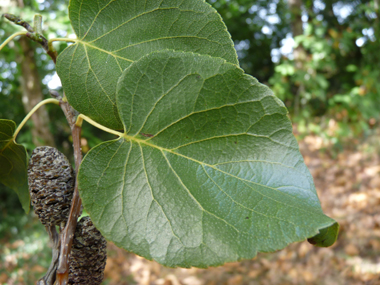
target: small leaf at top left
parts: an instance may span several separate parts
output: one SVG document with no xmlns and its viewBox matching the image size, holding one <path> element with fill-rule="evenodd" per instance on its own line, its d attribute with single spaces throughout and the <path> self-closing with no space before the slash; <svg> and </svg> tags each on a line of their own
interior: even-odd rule
<svg viewBox="0 0 380 285">
<path fill-rule="evenodd" d="M 16 127 L 16 123 L 10 120 L 0 119 L 0 183 L 14 190 L 17 194 L 24 210 L 28 214 L 30 207 L 30 197 L 28 188 L 27 165 L 27 153 L 25 147 L 14 142 L 14 134 Z"/>
</svg>

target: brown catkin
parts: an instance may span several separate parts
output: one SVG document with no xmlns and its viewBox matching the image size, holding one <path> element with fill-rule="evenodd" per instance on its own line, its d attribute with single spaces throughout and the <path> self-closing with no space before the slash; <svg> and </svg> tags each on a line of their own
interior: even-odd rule
<svg viewBox="0 0 380 285">
<path fill-rule="evenodd" d="M 29 189 L 31 197 L 31 201 L 35 212 L 44 226 L 58 225 L 63 222 L 66 222 L 68 217 L 72 198 L 75 184 L 75 176 L 74 171 L 66 156 L 53 147 L 44 146 L 42 147 L 37 147 L 33 152 L 30 158 L 28 168 L 28 177 Z"/>
<path fill-rule="evenodd" d="M 95 227 L 89 217 L 83 217 L 78 223 L 76 228 L 69 260 L 70 271 L 69 272 L 69 284 L 82 285 L 87 284 L 96 285 L 101 284 L 104 277 L 104 270 L 106 263 L 107 254 L 106 249 L 107 243 L 105 239 Z"/>
</svg>

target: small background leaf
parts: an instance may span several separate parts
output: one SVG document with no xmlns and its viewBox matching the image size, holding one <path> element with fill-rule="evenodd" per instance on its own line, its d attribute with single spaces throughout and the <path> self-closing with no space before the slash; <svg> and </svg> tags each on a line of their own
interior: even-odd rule
<svg viewBox="0 0 380 285">
<path fill-rule="evenodd" d="M 27 168 L 27 153 L 25 147 L 14 142 L 13 135 L 16 128 L 16 123 L 10 120 L 0 119 L 0 182 L 6 186 L 14 190 L 17 194 L 24 210 L 28 214 L 30 207 L 30 199 L 28 187 Z"/>
<path fill-rule="evenodd" d="M 221 59 L 189 53 L 165 51 L 151 54 L 132 64 L 123 74 L 118 84 L 117 102 L 126 133 L 125 137 L 98 145 L 87 154 L 79 170 L 80 193 L 85 207 L 96 226 L 106 238 L 121 247 L 167 266 L 196 267 L 214 266 L 233 261 L 253 258 L 258 251 L 268 252 L 281 249 L 292 242 L 304 240 L 317 234 L 320 229 L 328 227 L 336 222 L 323 214 L 310 173 L 304 164 L 283 105 L 268 88 L 250 76 L 245 75 L 240 68 Z"/>
<path fill-rule="evenodd" d="M 154 51 L 169 49 L 174 50 L 195 52 L 223 58 L 232 63 L 238 64 L 236 52 L 229 34 L 219 14 L 208 4 L 200 0 L 157 0 L 145 1 L 117 0 L 113 1 L 71 0 L 69 8 L 70 19 L 79 42 L 70 46 L 59 55 L 57 62 L 57 71 L 61 79 L 64 90 L 69 102 L 75 109 L 107 127 L 118 129 L 123 127 L 118 114 L 116 103 L 116 87 L 117 81 L 123 70 L 136 60 Z"/>
</svg>

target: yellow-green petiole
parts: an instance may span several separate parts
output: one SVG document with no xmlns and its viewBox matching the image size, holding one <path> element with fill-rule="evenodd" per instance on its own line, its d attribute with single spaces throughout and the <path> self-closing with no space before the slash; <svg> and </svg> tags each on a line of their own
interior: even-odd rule
<svg viewBox="0 0 380 285">
<path fill-rule="evenodd" d="M 18 134 L 22 128 L 26 123 L 31 116 L 42 106 L 46 104 L 52 103 L 58 105 L 61 103 L 57 100 L 52 98 L 51 99 L 47 99 L 42 101 L 35 106 L 27 115 L 23 120 L 18 126 L 13 136 L 13 138 L 14 142 Z"/>
</svg>

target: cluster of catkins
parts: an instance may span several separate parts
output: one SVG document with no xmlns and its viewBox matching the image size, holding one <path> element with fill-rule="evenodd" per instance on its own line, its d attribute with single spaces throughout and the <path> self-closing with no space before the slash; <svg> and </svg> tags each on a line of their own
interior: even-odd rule
<svg viewBox="0 0 380 285">
<path fill-rule="evenodd" d="M 75 175 L 74 171 L 65 155 L 54 148 L 45 146 L 43 147 L 37 147 L 33 152 L 29 162 L 28 171 L 29 189 L 34 210 L 43 225 L 47 226 L 64 225 L 68 219 L 75 183 Z M 69 259 L 70 268 L 69 277 L 69 284 L 89 284 L 94 285 L 101 284 L 104 276 L 104 270 L 106 262 L 106 240 L 95 227 L 89 217 L 83 217 L 78 223 L 76 229 Z"/>
</svg>

